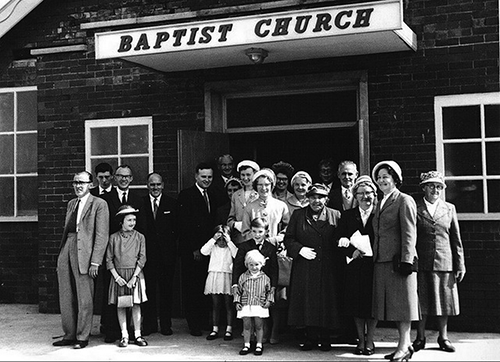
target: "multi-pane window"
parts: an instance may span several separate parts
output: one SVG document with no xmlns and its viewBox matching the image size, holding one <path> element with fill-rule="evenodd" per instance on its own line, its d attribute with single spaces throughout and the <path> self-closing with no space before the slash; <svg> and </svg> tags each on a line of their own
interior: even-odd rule
<svg viewBox="0 0 500 362">
<path fill-rule="evenodd" d="M 138 118 L 91 120 L 85 121 L 86 139 L 86 160 L 87 170 L 93 173 L 96 165 L 102 162 L 108 162 L 115 170 L 118 165 L 128 164 L 132 168 L 134 179 L 130 187 L 135 188 L 145 187 L 147 175 L 152 171 L 153 167 L 152 136 L 152 117 L 140 117 Z"/>
<path fill-rule="evenodd" d="M 0 221 L 7 221 L 12 220 L 19 221 L 25 220 L 32 221 L 37 219 L 38 205 L 37 174 L 37 91 L 36 87 L 0 89 L 0 153 L 1 157 L 0 168 Z"/>
<path fill-rule="evenodd" d="M 452 96 L 440 96 L 435 98 L 436 134 L 437 159 L 438 169 L 444 173 L 447 187 L 445 191 L 446 200 L 455 204 L 461 219 L 500 219 L 500 93 L 483 93 Z"/>
</svg>

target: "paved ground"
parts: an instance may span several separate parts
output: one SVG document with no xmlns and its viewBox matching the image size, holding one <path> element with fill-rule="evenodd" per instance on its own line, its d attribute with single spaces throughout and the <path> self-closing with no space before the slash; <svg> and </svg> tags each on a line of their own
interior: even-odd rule
<svg viewBox="0 0 500 362">
<path fill-rule="evenodd" d="M 62 333 L 59 314 L 38 314 L 38 305 L 0 304 L 0 360 L 73 361 L 149 361 L 158 360 L 169 361 L 173 360 L 194 361 L 240 361 L 244 360 L 281 361 L 384 361 L 383 356 L 395 348 L 397 337 L 396 329 L 389 328 L 378 328 L 376 334 L 376 353 L 371 356 L 356 356 L 351 353 L 355 346 L 335 344 L 330 352 L 315 350 L 308 352 L 299 351 L 295 339 L 290 335 L 284 335 L 280 344 L 274 345 L 264 344 L 264 354 L 260 356 L 249 355 L 240 357 L 238 352 L 242 346 L 242 338 L 238 337 L 228 343 L 220 339 L 208 341 L 204 337 L 193 337 L 189 335 L 184 319 L 175 319 L 173 327 L 174 333 L 171 337 L 158 334 L 153 334 L 147 337 L 150 346 L 142 347 L 131 345 L 126 348 L 120 348 L 115 344 L 107 344 L 103 342 L 103 336 L 99 334 L 99 316 L 95 316 L 91 340 L 88 347 L 81 350 L 74 350 L 70 347 L 53 347 L 52 342 L 59 339 Z M 500 334 L 479 334 L 452 332 L 450 338 L 457 349 L 456 353 L 439 352 L 436 340 L 437 332 L 429 331 L 427 338 L 427 348 L 414 354 L 412 361 L 436 361 L 440 360 L 459 361 L 500 361 Z"/>
</svg>

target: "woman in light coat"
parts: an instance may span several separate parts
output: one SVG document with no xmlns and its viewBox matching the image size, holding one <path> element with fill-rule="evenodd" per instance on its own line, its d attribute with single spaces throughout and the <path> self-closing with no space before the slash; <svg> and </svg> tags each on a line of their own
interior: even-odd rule
<svg viewBox="0 0 500 362">
<path fill-rule="evenodd" d="M 253 177 L 256 172 L 260 170 L 259 166 L 256 162 L 249 160 L 243 160 L 237 166 L 237 168 L 243 188 L 237 191 L 232 195 L 230 211 L 227 220 L 227 224 L 230 228 L 231 232 L 231 239 L 235 245 L 238 245 L 245 241 L 242 232 L 242 221 L 247 205 L 258 199 L 259 195 L 253 188 Z"/>
<path fill-rule="evenodd" d="M 441 199 L 441 195 L 446 186 L 442 174 L 436 171 L 431 171 L 421 174 L 421 186 L 425 196 L 417 201 L 417 250 L 419 257 L 418 288 L 420 306 L 422 314 L 422 320 L 418 322 L 417 337 L 413 343 L 413 348 L 417 351 L 425 348 L 426 341 L 425 334 L 425 327 L 428 316 L 436 316 L 439 334 L 438 343 L 440 349 L 447 352 L 454 352 L 455 348 L 448 339 L 447 330 L 448 316 L 455 316 L 460 314 L 458 292 L 458 284 L 463 278 L 466 272 L 463 249 L 456 210 L 454 205 Z"/>
<path fill-rule="evenodd" d="M 402 174 L 401 169 L 395 161 L 381 161 L 373 168 L 372 177 L 376 182 L 383 196 L 376 208 L 373 221 L 374 239 L 373 251 L 374 271 L 372 308 L 373 316 L 376 320 L 395 321 L 398 330 L 399 338 L 396 350 L 385 358 L 395 361 L 406 361 L 412 357 L 414 351 L 411 342 L 411 321 L 420 320 L 417 290 L 417 275 L 411 269 L 417 254 L 416 249 L 416 229 L 417 213 L 415 201 L 412 197 L 399 191 L 398 187 L 402 184 Z M 394 261 L 400 262 L 401 266 L 398 271 L 394 271 Z"/>
</svg>

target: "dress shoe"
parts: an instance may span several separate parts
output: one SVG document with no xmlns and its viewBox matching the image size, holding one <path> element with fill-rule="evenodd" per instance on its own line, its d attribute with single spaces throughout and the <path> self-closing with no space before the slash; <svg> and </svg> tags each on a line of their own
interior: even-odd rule
<svg viewBox="0 0 500 362">
<path fill-rule="evenodd" d="M 81 349 L 85 348 L 88 344 L 88 341 L 81 341 L 77 340 L 73 347 L 75 349 Z"/>
<path fill-rule="evenodd" d="M 139 346 L 144 347 L 142 346 L 147 346 L 148 344 L 146 340 L 141 336 L 140 336 L 136 338 L 135 339 L 134 343 Z"/>
<path fill-rule="evenodd" d="M 239 352 L 240 355 L 248 355 L 246 354 L 250 353 L 250 347 L 244 346 Z"/>
<path fill-rule="evenodd" d="M 161 334 L 164 335 L 168 336 L 173 334 L 173 332 L 171 328 L 167 328 L 169 329 L 163 329 L 161 330 Z"/>
<path fill-rule="evenodd" d="M 77 342 L 74 340 L 63 339 L 55 342 L 53 342 L 53 346 L 59 347 L 64 346 L 74 345 Z"/>
<path fill-rule="evenodd" d="M 442 350 L 446 352 L 455 352 L 455 348 L 451 343 L 449 339 L 443 339 L 440 335 L 437 340 L 440 350 Z"/>
<path fill-rule="evenodd" d="M 205 338 L 208 340 L 214 340 L 218 338 L 219 336 L 218 332 L 213 331 Z"/>
<path fill-rule="evenodd" d="M 426 338 L 425 337 L 422 339 L 415 339 L 412 345 L 414 349 L 415 352 L 417 352 L 420 350 L 425 349 L 426 342 Z"/>
<path fill-rule="evenodd" d="M 121 347 L 127 347 L 129 343 L 129 339 L 126 337 L 122 337 L 120 341 L 118 346 Z"/>
<path fill-rule="evenodd" d="M 202 333 L 200 329 L 192 329 L 191 331 L 190 329 L 190 334 L 193 336 L 202 336 Z"/>
<path fill-rule="evenodd" d="M 313 349 L 315 344 L 311 341 L 307 341 L 299 347 L 303 351 L 309 351 Z"/>
<path fill-rule="evenodd" d="M 319 347 L 320 350 L 323 351 L 330 351 L 331 349 L 332 348 L 330 343 L 328 342 L 322 342 Z"/>
<path fill-rule="evenodd" d="M 392 360 L 395 354 L 395 352 L 392 352 L 392 353 L 385 355 L 384 354 L 384 359 L 391 360 Z"/>
<path fill-rule="evenodd" d="M 363 355 L 364 348 L 361 348 L 357 346 L 356 348 L 355 346 L 354 353 L 356 355 Z"/>
<path fill-rule="evenodd" d="M 256 348 L 255 346 L 254 355 L 259 356 L 263 354 L 263 347 L 261 346 L 257 346 Z"/>
<path fill-rule="evenodd" d="M 233 340 L 233 337 L 232 332 L 228 331 L 226 331 L 223 339 L 225 340 L 223 341 L 228 341 Z"/>
<path fill-rule="evenodd" d="M 365 355 L 369 356 L 374 354 L 375 352 L 375 347 L 373 344 L 373 347 L 365 347 L 363 351 L 363 355 Z"/>
<path fill-rule="evenodd" d="M 411 345 L 407 348 L 409 349 L 402 355 L 396 358 L 394 357 L 395 355 L 395 353 L 392 357 L 391 361 L 409 361 L 409 359 L 411 359 L 414 352 L 414 350 L 412 346 Z"/>
</svg>

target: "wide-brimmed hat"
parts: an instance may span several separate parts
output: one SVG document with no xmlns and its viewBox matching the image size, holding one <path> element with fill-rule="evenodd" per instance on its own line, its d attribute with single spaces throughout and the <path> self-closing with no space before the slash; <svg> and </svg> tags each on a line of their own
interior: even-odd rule
<svg viewBox="0 0 500 362">
<path fill-rule="evenodd" d="M 391 160 L 386 160 L 388 161 L 382 161 L 376 164 L 373 169 L 372 172 L 372 178 L 374 181 L 377 180 L 377 175 L 376 175 L 380 167 L 384 165 L 389 166 L 395 171 L 399 178 L 401 183 L 403 181 L 402 172 L 401 168 L 400 167 L 396 162 Z"/>
<path fill-rule="evenodd" d="M 430 171 L 425 173 L 421 173 L 420 178 L 421 180 L 420 185 L 422 185 L 428 183 L 438 183 L 442 185 L 444 187 L 446 187 L 446 184 L 445 184 L 443 175 L 440 172 L 436 171 Z"/>
<path fill-rule="evenodd" d="M 309 187 L 306 193 L 306 197 L 309 197 L 313 195 L 319 195 L 327 197 L 329 193 L 329 192 L 326 186 L 322 184 L 316 183 Z"/>
<path fill-rule="evenodd" d="M 118 211 L 115 216 L 119 216 L 124 215 L 137 213 L 140 211 L 129 205 L 122 205 L 118 210 Z"/>
<path fill-rule="evenodd" d="M 244 160 L 240 162 L 239 162 L 236 169 L 237 169 L 238 172 L 240 172 L 240 168 L 245 167 L 250 167 L 256 172 L 260 170 L 260 169 L 259 165 L 255 162 L 251 160 Z"/>
<path fill-rule="evenodd" d="M 357 189 L 360 185 L 365 184 L 369 185 L 375 192 L 377 191 L 377 187 L 376 185 L 370 177 L 371 176 L 365 175 L 360 175 L 356 180 L 353 186 L 353 190 L 357 190 Z"/>
</svg>

